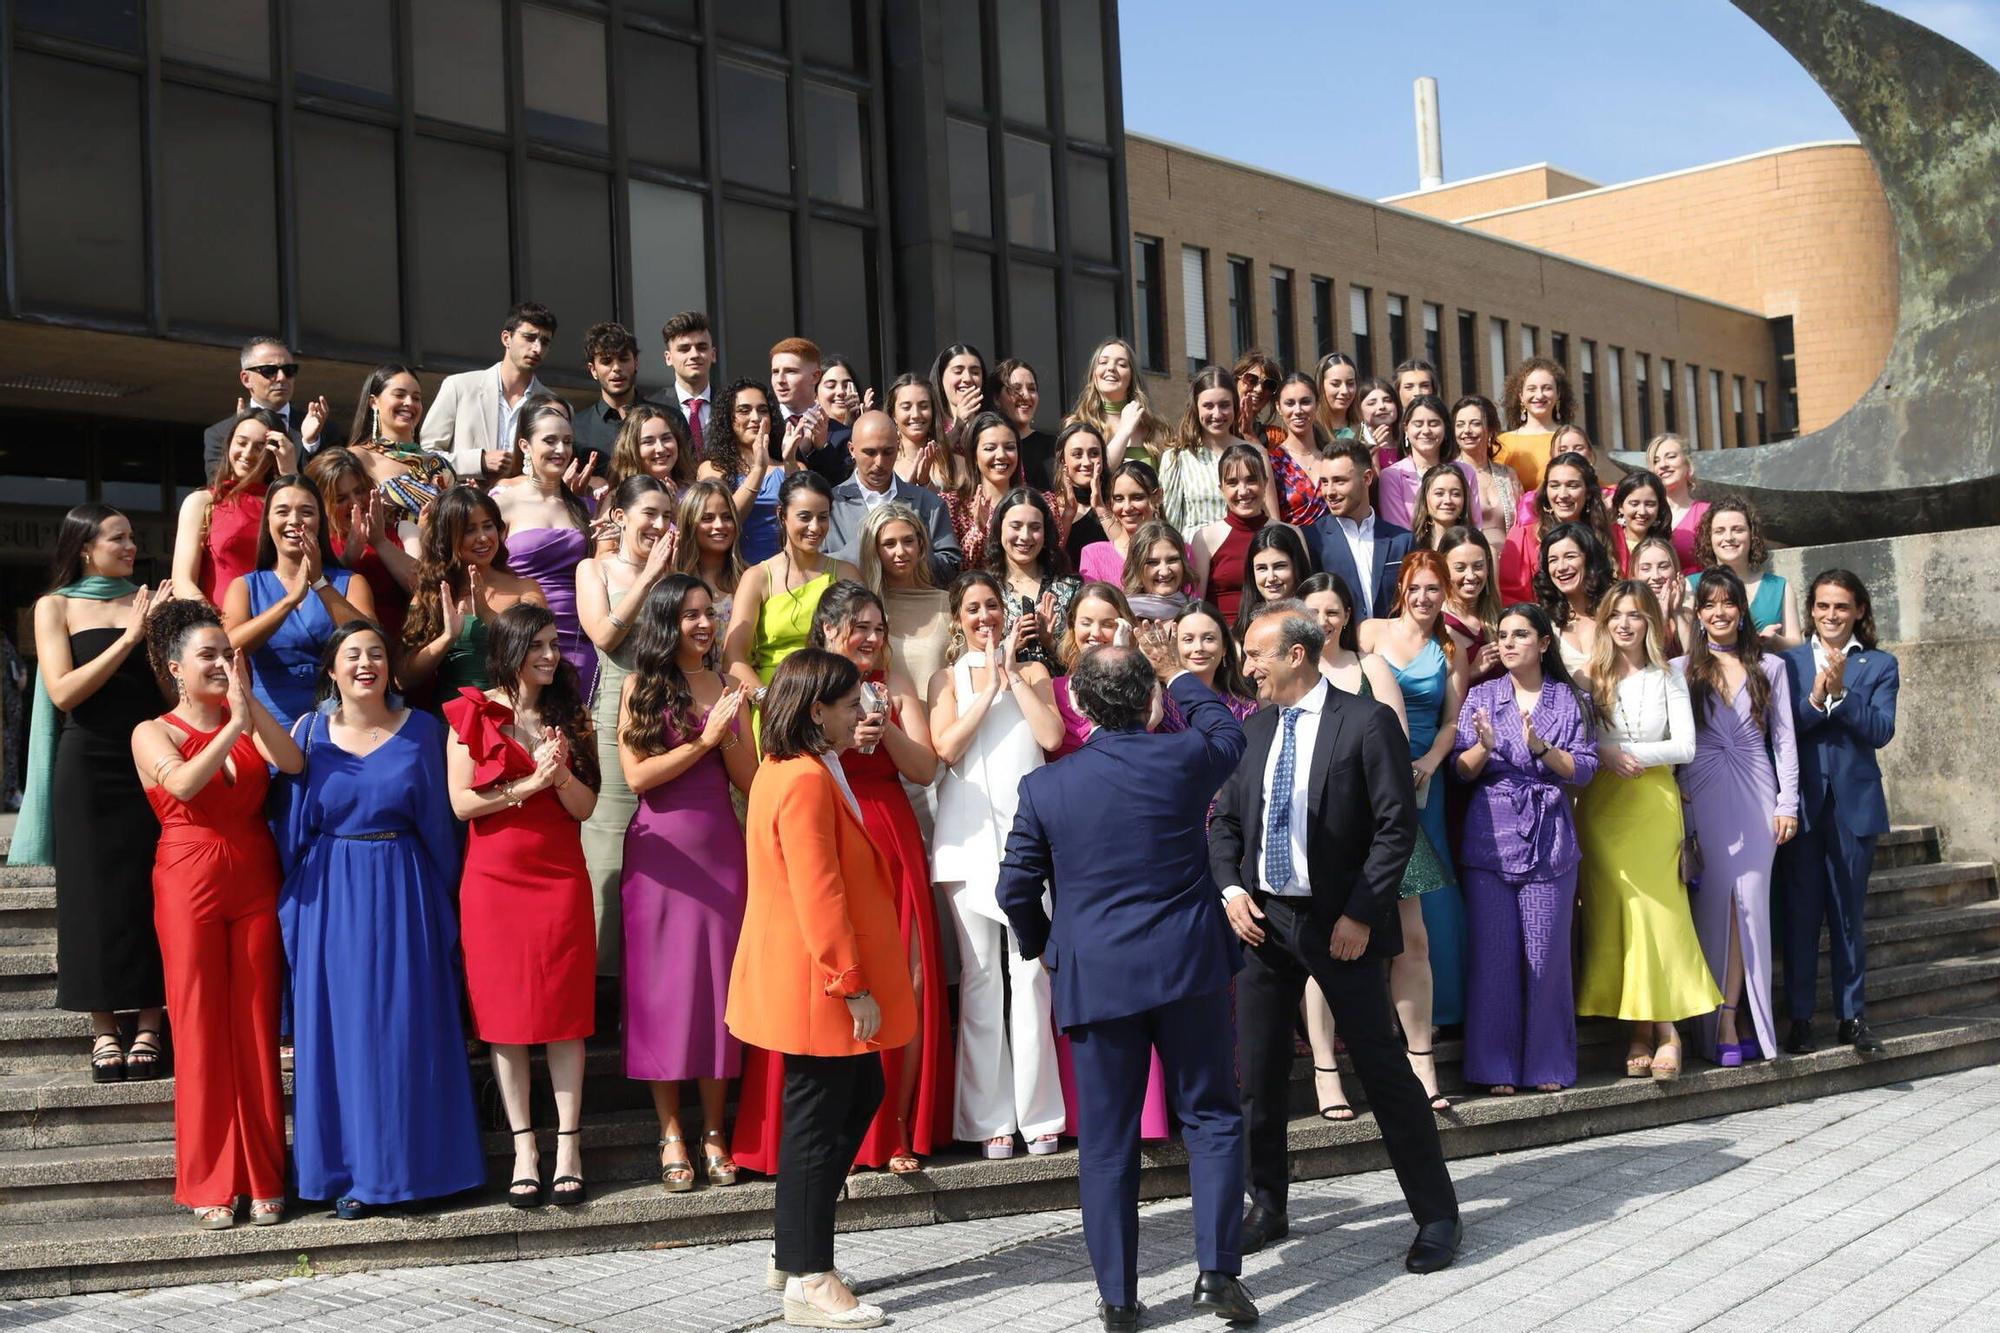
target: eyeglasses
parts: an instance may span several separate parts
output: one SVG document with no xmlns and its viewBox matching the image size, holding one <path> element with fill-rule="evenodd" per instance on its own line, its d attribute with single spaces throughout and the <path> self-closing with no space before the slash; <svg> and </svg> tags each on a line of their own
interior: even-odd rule
<svg viewBox="0 0 2000 1333">
<path fill-rule="evenodd" d="M 300 368 L 298 363 L 278 363 L 243 367 L 246 371 L 259 375 L 268 381 L 281 376 L 294 379 L 298 376 Z"/>
<path fill-rule="evenodd" d="M 1276 390 L 1279 386 L 1279 381 L 1275 378 L 1267 376 L 1261 377 L 1253 373 L 1247 373 L 1239 377 L 1238 383 L 1246 387 L 1263 389 L 1267 393 Z"/>
</svg>

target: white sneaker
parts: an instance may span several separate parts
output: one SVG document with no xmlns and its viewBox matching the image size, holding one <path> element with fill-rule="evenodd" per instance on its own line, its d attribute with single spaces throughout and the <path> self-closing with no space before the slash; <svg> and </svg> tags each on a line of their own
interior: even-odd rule
<svg viewBox="0 0 2000 1333">
<path fill-rule="evenodd" d="M 861 1329 L 878 1327 L 887 1322 L 886 1315 L 880 1307 L 861 1303 L 841 1312 L 829 1312 L 811 1303 L 805 1295 L 803 1278 L 795 1274 L 787 1278 L 784 1289 L 783 1306 L 783 1319 L 786 1326 L 829 1329 Z"/>
</svg>

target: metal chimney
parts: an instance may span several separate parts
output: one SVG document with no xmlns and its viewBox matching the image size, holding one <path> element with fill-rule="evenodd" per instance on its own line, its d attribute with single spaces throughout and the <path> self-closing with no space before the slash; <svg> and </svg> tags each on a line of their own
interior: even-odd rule
<svg viewBox="0 0 2000 1333">
<path fill-rule="evenodd" d="M 1429 75 L 1416 79 L 1414 87 L 1415 115 L 1421 191 L 1440 188 L 1444 183 L 1439 105 L 1437 80 Z"/>
</svg>

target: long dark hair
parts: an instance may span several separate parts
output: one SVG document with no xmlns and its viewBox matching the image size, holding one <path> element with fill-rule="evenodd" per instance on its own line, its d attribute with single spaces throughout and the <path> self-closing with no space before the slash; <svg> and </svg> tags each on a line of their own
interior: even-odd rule
<svg viewBox="0 0 2000 1333">
<path fill-rule="evenodd" d="M 1585 490 L 1579 521 L 1587 523 L 1607 550 L 1613 540 L 1613 521 L 1603 499 L 1602 488 L 1593 464 L 1588 457 L 1574 451 L 1565 451 L 1551 459 L 1545 470 L 1543 484 L 1535 493 L 1533 510 L 1537 530 L 1544 530 L 1561 521 L 1554 514 L 1548 498 L 1547 473 L 1560 466 L 1581 472 Z"/>
<path fill-rule="evenodd" d="M 741 446 L 737 440 L 734 414 L 736 401 L 742 394 L 754 390 L 761 394 L 771 414 L 772 422 L 767 450 L 780 446 L 779 411 L 774 393 L 765 382 L 750 378 L 742 378 L 729 383 L 715 398 L 708 425 L 704 430 L 702 460 L 715 466 L 732 487 L 740 483 L 745 474 L 741 458 Z"/>
<path fill-rule="evenodd" d="M 421 381 L 414 369 L 401 363 L 386 363 L 378 366 L 365 377 L 357 397 L 355 411 L 348 437 L 349 442 L 356 446 L 365 445 L 380 436 L 369 401 L 380 395 L 390 380 L 400 375 L 407 375 L 418 382 L 421 391 Z"/>
<path fill-rule="evenodd" d="M 1069 487 L 1071 496 L 1075 496 L 1075 489 L 1068 480 L 1064 460 L 1068 442 L 1077 435 L 1086 434 L 1097 440 L 1102 451 L 1107 445 L 1105 434 L 1100 428 L 1086 421 L 1071 421 L 1062 427 L 1056 438 L 1054 449 L 1055 484 L 1060 487 Z M 1109 480 L 1108 470 L 1100 466 L 1092 491 L 1083 501 L 1094 508 L 1108 508 Z"/>
<path fill-rule="evenodd" d="M 1587 606 L 1594 609 L 1616 578 L 1609 552 L 1593 530 L 1581 522 L 1564 522 L 1543 531 L 1532 583 L 1537 600 L 1557 628 L 1566 628 L 1574 616 L 1566 596 L 1556 587 L 1547 570 L 1549 550 L 1561 541 L 1573 542 L 1584 557 L 1583 593 Z"/>
<path fill-rule="evenodd" d="M 298 474 L 290 474 L 273 479 L 269 484 L 266 493 L 266 509 L 260 527 L 255 569 L 262 571 L 274 568 L 277 556 L 275 542 L 271 534 L 272 512 L 278 496 L 283 492 L 296 489 L 304 492 L 311 500 L 318 514 L 316 538 L 323 573 L 344 568 L 331 543 L 331 517 L 319 487 L 311 477 Z"/>
<path fill-rule="evenodd" d="M 1875 649 L 1878 643 L 1877 632 L 1872 612 L 1872 599 L 1865 585 L 1858 575 L 1844 568 L 1833 568 L 1817 574 L 1812 580 L 1807 593 L 1806 606 L 1808 618 L 1819 587 L 1829 585 L 1844 589 L 1854 600 L 1858 614 L 1853 629 L 1854 636 L 1866 649 Z"/>
<path fill-rule="evenodd" d="M 1693 713 L 1698 724 L 1706 720 L 1712 709 L 1732 706 L 1724 690 L 1720 665 L 1699 612 L 1712 602 L 1727 600 L 1733 604 L 1739 616 L 1734 650 L 1745 670 L 1752 717 L 1761 732 L 1768 735 L 1772 688 L 1761 664 L 1764 654 L 1760 637 L 1751 618 L 1747 592 L 1741 579 L 1725 566 L 1716 565 L 1701 571 L 1694 592 L 1695 629 L 1686 659 L 1685 673 Z"/>
<path fill-rule="evenodd" d="M 223 434 L 224 446 L 208 480 L 208 486 L 218 504 L 251 487 L 266 480 L 275 469 L 275 455 L 267 449 L 261 450 L 249 474 L 238 480 L 230 470 L 228 443 L 232 440 L 235 432 L 245 422 L 254 422 L 283 435 L 284 425 L 280 418 L 268 409 L 252 407 L 236 414 L 228 424 Z"/>
<path fill-rule="evenodd" d="M 539 692 L 538 707 L 543 725 L 558 727 L 569 744 L 574 775 L 594 791 L 599 788 L 600 770 L 593 721 L 574 666 L 565 659 L 559 662 L 552 682 Z M 489 679 L 512 699 L 517 697 L 519 674 L 536 636 L 557 624 L 554 615 L 544 606 L 522 601 L 500 613 L 492 620 L 486 640 L 486 666 Z"/>
<path fill-rule="evenodd" d="M 1007 563 L 1002 536 L 1002 524 L 1006 514 L 1013 508 L 1025 504 L 1034 507 L 1042 516 L 1044 527 L 1042 550 L 1037 561 L 1039 575 L 1043 581 L 1068 573 L 1068 563 L 1057 522 L 1049 503 L 1039 491 L 1027 486 L 1017 486 L 1005 494 L 993 509 L 988 522 L 984 555 L 986 568 L 997 573 L 1004 572 Z"/>
<path fill-rule="evenodd" d="M 1252 538 L 1244 558 L 1242 591 L 1239 612 L 1234 629 L 1239 638 L 1247 633 L 1248 628 L 1267 601 L 1255 583 L 1253 569 L 1256 556 L 1262 552 L 1275 549 L 1286 555 L 1293 565 L 1295 577 L 1293 597 L 1299 584 L 1317 571 L 1298 529 L 1283 523 L 1267 523 Z"/>
<path fill-rule="evenodd" d="M 948 604 L 951 626 L 945 657 L 946 665 L 955 664 L 965 653 L 976 650 L 966 639 L 959 622 L 960 613 L 967 595 L 972 589 L 983 587 L 991 592 L 1005 608 L 1007 601 L 1007 592 L 1000 580 L 986 570 L 976 568 L 963 571 L 953 581 L 948 594 Z"/>
<path fill-rule="evenodd" d="M 569 403 L 553 394 L 542 393 L 530 396 L 522 404 L 515 419 L 514 436 L 498 474 L 502 480 L 523 476 L 526 466 L 527 447 L 539 421 L 554 415 L 573 426 L 573 416 Z M 588 534 L 591 524 L 590 510 L 568 485 L 560 485 L 558 491 L 572 526 Z M 572 457 L 576 448 L 572 440 Z"/>
<path fill-rule="evenodd" d="M 467 572 L 457 555 L 466 527 L 475 512 L 483 512 L 495 525 L 496 541 L 492 567 L 506 567 L 505 526 L 497 505 L 488 494 L 472 486 L 452 486 L 440 494 L 421 530 L 420 552 L 408 614 L 403 631 L 404 647 L 413 650 L 421 647 L 441 632 L 445 621 L 438 585 L 447 584 L 454 599 L 464 595 L 468 588 Z"/>
<path fill-rule="evenodd" d="M 1587 722 L 1592 716 L 1588 695 L 1574 680 L 1563 661 L 1560 650 L 1560 639 L 1546 611 L 1536 603 L 1521 602 L 1507 606 L 1501 611 L 1500 622 L 1513 615 L 1527 619 L 1537 636 L 1548 641 L 1541 654 L 1540 667 L 1545 681 L 1553 681 L 1569 690 L 1574 698 L 1581 715 Z"/>
<path fill-rule="evenodd" d="M 630 635 L 633 666 L 627 708 L 630 718 L 618 740 L 644 757 L 667 752 L 676 737 L 684 744 L 698 733 L 691 687 L 678 661 L 683 639 L 680 621 L 689 594 L 698 590 L 714 598 L 704 582 L 691 574 L 677 573 L 665 576 L 647 593 Z M 712 646 L 705 665 L 713 670 L 718 649 Z"/>
<path fill-rule="evenodd" d="M 962 355 L 971 355 L 977 360 L 981 371 L 981 394 L 980 413 L 991 410 L 996 386 L 985 357 L 978 349 L 969 343 L 955 342 L 941 349 L 931 364 L 927 380 L 933 394 L 934 427 L 941 438 L 946 427 L 942 416 L 952 401 L 942 385 L 942 375 L 950 360 Z M 955 420 L 952 424 L 955 430 L 964 424 Z"/>
<path fill-rule="evenodd" d="M 1337 572 L 1323 571 L 1301 581 L 1295 591 L 1295 597 L 1302 602 L 1319 593 L 1331 593 L 1341 600 L 1345 614 L 1338 645 L 1341 649 L 1360 655 L 1361 651 L 1358 639 L 1358 622 L 1355 599 L 1352 589 L 1343 576 Z"/>
<path fill-rule="evenodd" d="M 1435 393 L 1421 393 L 1413 396 L 1403 407 L 1398 427 L 1397 449 L 1400 457 L 1413 457 L 1413 451 L 1408 442 L 1407 433 L 1410 418 L 1418 408 L 1432 410 L 1440 419 L 1442 424 L 1438 460 L 1440 465 L 1454 463 L 1461 454 L 1453 427 L 1454 417 L 1447 409 L 1443 399 Z"/>
<path fill-rule="evenodd" d="M 948 461 L 950 474 L 948 485 L 963 502 L 971 502 L 980 494 L 983 482 L 977 459 L 979 439 L 990 430 L 1003 429 L 1016 440 L 1016 463 L 1011 483 L 1016 486 L 1022 483 L 1024 474 L 1019 451 L 1019 432 L 1003 413 L 990 409 L 984 409 L 966 420 L 955 424 L 954 444 Z"/>
<path fill-rule="evenodd" d="M 830 649 L 827 640 L 830 632 L 851 622 L 862 609 L 872 606 L 882 614 L 886 631 L 887 617 L 886 605 L 878 594 L 864 584 L 853 580 L 841 579 L 831 584 L 822 595 L 814 614 L 807 642 L 815 647 Z M 886 634 L 882 661 L 885 668 L 890 664 Z"/>
<path fill-rule="evenodd" d="M 392 682 L 399 680 L 401 664 L 397 644 L 378 623 L 370 619 L 358 618 L 337 626 L 322 648 L 314 686 L 315 705 L 336 699 L 338 691 L 333 672 L 342 644 L 356 633 L 366 632 L 375 634 L 384 646 L 387 677 Z"/>
<path fill-rule="evenodd" d="M 1651 538 L 1672 538 L 1672 511 L 1664 483 L 1655 473 L 1645 469 L 1637 469 L 1626 474 L 1617 485 L 1609 506 L 1609 513 L 1622 538 L 1632 548 L 1639 543 L 1631 539 L 1618 515 L 1624 501 L 1635 491 L 1643 488 L 1652 490 L 1658 502 L 1658 509 L 1653 522 L 1639 540 Z"/>
<path fill-rule="evenodd" d="M 83 552 L 100 537 L 103 524 L 113 517 L 123 517 L 121 511 L 100 503 L 86 503 L 71 508 L 65 515 L 58 533 L 51 568 L 51 581 L 45 592 L 52 594 L 86 576 Z"/>
<path fill-rule="evenodd" d="M 1202 615 L 1212 620 L 1221 632 L 1224 645 L 1223 656 L 1217 667 L 1213 687 L 1217 694 L 1254 701 L 1256 692 L 1243 673 L 1241 663 L 1241 648 L 1224 615 L 1214 604 L 1205 600 L 1193 600 L 1182 608 L 1175 617 L 1176 633 L 1183 622 L 1196 615 Z"/>
</svg>

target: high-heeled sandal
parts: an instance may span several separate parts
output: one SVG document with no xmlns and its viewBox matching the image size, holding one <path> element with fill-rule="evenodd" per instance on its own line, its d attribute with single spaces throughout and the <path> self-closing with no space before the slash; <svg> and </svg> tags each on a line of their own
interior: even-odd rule
<svg viewBox="0 0 2000 1333">
<path fill-rule="evenodd" d="M 691 1192 L 695 1187 L 694 1167 L 682 1148 L 683 1157 L 677 1161 L 670 1161 L 663 1158 L 661 1165 L 661 1183 L 667 1193 Z M 674 1144 L 684 1143 L 683 1137 L 679 1134 L 662 1136 L 656 1145 L 663 1150 Z"/>
<path fill-rule="evenodd" d="M 93 1083 L 108 1083 L 124 1081 L 127 1076 L 127 1066 L 118 1033 L 95 1033 L 90 1059 Z"/>
<path fill-rule="evenodd" d="M 726 1152 L 713 1153 L 708 1150 L 708 1140 L 713 1139 L 720 1141 L 724 1138 L 721 1129 L 710 1129 L 702 1134 L 705 1173 L 711 1185 L 728 1187 L 737 1184 L 738 1169 L 732 1157 Z"/>
<path fill-rule="evenodd" d="M 1719 1039 L 1719 1024 L 1718 1026 L 1718 1039 L 1715 1046 L 1716 1063 L 1719 1067 L 1728 1068 L 1740 1067 L 1743 1062 L 1741 1043 L 1722 1043 Z M 1725 1010 L 1734 1014 L 1738 1006 L 1726 1003 L 1719 1006 L 1718 1012 Z"/>
<path fill-rule="evenodd" d="M 1628 1054 L 1625 1061 L 1625 1076 L 1629 1078 L 1645 1078 L 1651 1073 L 1653 1058 L 1650 1048 L 1644 1050 L 1628 1047 Z"/>
<path fill-rule="evenodd" d="M 922 1169 L 921 1162 L 909 1147 L 910 1141 L 906 1118 L 898 1117 L 895 1121 L 899 1131 L 898 1149 L 892 1152 L 886 1164 L 889 1172 L 893 1174 L 914 1174 Z"/>
<path fill-rule="evenodd" d="M 549 1200 L 558 1207 L 573 1207 L 585 1202 L 587 1195 L 587 1184 L 582 1177 L 571 1174 L 554 1176 Z M 568 1130 L 558 1130 L 555 1135 L 559 1138 L 580 1136 L 580 1127 Z"/>
<path fill-rule="evenodd" d="M 1440 1092 L 1427 1093 L 1430 1108 L 1434 1113 L 1442 1114 L 1451 1110 L 1453 1105 L 1451 1099 Z M 1433 1060 L 1432 1073 L 1432 1081 L 1435 1082 L 1435 1063 L 1433 1050 L 1417 1051 L 1406 1049 L 1406 1055 L 1412 1058 L 1425 1058 Z"/>
<path fill-rule="evenodd" d="M 542 1188 L 538 1175 L 518 1178 L 509 1183 L 507 1200 L 511 1207 L 524 1210 L 540 1207 L 543 1201 Z M 512 1137 L 528 1135 L 532 1137 L 535 1132 L 532 1127 L 511 1130 Z"/>
<path fill-rule="evenodd" d="M 1318 1109 L 1318 1114 L 1322 1119 L 1337 1123 L 1344 1123 L 1356 1120 L 1357 1114 L 1345 1101 L 1321 1105 Z M 1315 1075 L 1324 1074 L 1339 1074 L 1337 1065 L 1333 1067 L 1313 1066 Z"/>
<path fill-rule="evenodd" d="M 204 1230 L 222 1230 L 234 1228 L 236 1218 L 234 1204 L 193 1208 L 192 1211 L 197 1227 Z"/>
<path fill-rule="evenodd" d="M 1680 1046 L 1676 1043 L 1662 1045 L 1650 1059 L 1650 1075 L 1655 1082 L 1671 1082 L 1677 1079 L 1681 1071 Z"/>
<path fill-rule="evenodd" d="M 145 1081 L 156 1079 L 161 1076 L 161 1063 L 164 1052 L 163 1047 L 159 1041 L 160 1031 L 151 1029 L 139 1029 L 124 1056 L 125 1076 L 128 1080 Z"/>
<path fill-rule="evenodd" d="M 274 1225 L 282 1221 L 285 1202 L 283 1198 L 253 1199 L 249 1207 L 249 1221 L 254 1226 L 263 1226 Z"/>
</svg>

